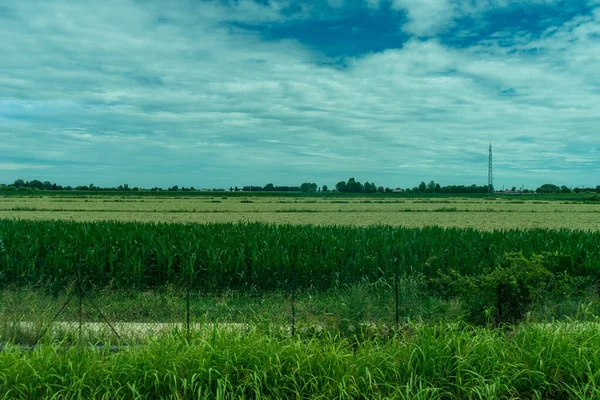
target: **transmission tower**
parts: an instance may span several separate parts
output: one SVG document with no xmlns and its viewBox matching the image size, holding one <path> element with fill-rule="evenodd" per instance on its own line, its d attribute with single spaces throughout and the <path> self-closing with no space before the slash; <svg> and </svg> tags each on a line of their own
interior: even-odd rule
<svg viewBox="0 0 600 400">
<path fill-rule="evenodd" d="M 488 193 L 491 197 L 492 196 L 494 191 L 493 186 L 493 178 L 492 157 L 492 146 L 490 142 L 489 149 L 489 156 L 488 177 Z"/>
</svg>

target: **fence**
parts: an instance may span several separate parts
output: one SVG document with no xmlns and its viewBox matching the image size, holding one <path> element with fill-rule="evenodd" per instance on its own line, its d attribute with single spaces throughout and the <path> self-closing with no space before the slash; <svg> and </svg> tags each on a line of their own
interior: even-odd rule
<svg viewBox="0 0 600 400">
<path fill-rule="evenodd" d="M 67 286 L 63 280 L 57 285 L 37 285 L 5 287 L 0 293 L 0 341 L 31 345 L 50 340 L 62 340 L 68 343 L 135 343 L 149 336 L 167 332 L 179 334 L 187 338 L 219 328 L 238 331 L 259 330 L 276 335 L 319 335 L 331 331 L 345 335 L 393 333 L 409 320 L 460 320 L 467 314 L 471 323 L 494 325 L 517 322 L 529 311 L 535 291 L 550 289 L 549 296 L 539 297 L 537 315 L 540 319 L 569 318 L 596 318 L 600 313 L 594 278 L 565 280 L 564 275 L 554 276 L 536 264 L 516 264 L 509 269 L 500 270 L 480 281 L 459 279 L 450 283 L 428 279 L 422 274 L 394 274 L 374 280 L 347 274 L 321 279 L 310 276 L 298 276 L 294 270 L 273 289 L 265 289 L 261 282 L 248 276 L 239 279 L 234 289 L 225 284 L 200 286 L 192 273 L 181 275 L 181 285 L 167 284 L 150 290 L 114 288 L 95 285 L 94 281 L 86 278 L 81 268 Z M 458 283 L 463 286 L 451 294 L 433 294 L 436 285 L 452 287 Z M 504 281 L 507 276 L 519 280 L 517 288 L 511 288 Z"/>
<path fill-rule="evenodd" d="M 389 331 L 399 327 L 402 322 L 420 315 L 419 302 L 424 284 L 418 278 L 395 275 L 374 281 L 348 276 L 343 280 L 325 283 L 313 278 L 299 277 L 293 271 L 286 280 L 279 283 L 278 289 L 267 291 L 259 289 L 260 285 L 248 278 L 244 288 L 232 290 L 225 287 L 194 288 L 188 279 L 187 284 L 179 286 L 167 286 L 149 291 L 97 288 L 79 272 L 67 287 L 56 289 L 50 286 L 7 287 L 1 292 L 0 305 L 3 324 L 0 330 L 1 341 L 32 345 L 49 340 L 63 340 L 69 343 L 102 343 L 115 341 L 136 342 L 148 336 L 168 332 L 176 332 L 191 338 L 197 330 L 220 328 L 236 330 L 260 329 L 270 333 L 283 335 L 314 334 L 330 330 L 352 334 L 368 329 Z"/>
</svg>

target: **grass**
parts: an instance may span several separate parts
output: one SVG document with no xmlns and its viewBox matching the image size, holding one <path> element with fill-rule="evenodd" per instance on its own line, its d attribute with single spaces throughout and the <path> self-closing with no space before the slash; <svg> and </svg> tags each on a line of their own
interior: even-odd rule
<svg viewBox="0 0 600 400">
<path fill-rule="evenodd" d="M 55 398 L 78 398 L 141 399 L 146 398 L 185 399 L 210 398 L 381 399 L 489 399 L 516 398 L 539 399 L 592 399 L 600 396 L 600 332 L 597 325 L 554 324 L 522 326 L 510 331 L 468 327 L 459 324 L 409 325 L 396 334 L 358 342 L 351 338 L 330 335 L 314 338 L 268 336 L 260 332 L 235 332 L 216 329 L 197 333 L 188 340 L 176 333 L 146 340 L 141 347 L 125 348 L 116 353 L 82 347 L 64 348 L 59 345 L 46 345 L 29 352 L 22 352 L 10 346 L 0 353 L 0 391 L 6 399 Z"/>
</svg>

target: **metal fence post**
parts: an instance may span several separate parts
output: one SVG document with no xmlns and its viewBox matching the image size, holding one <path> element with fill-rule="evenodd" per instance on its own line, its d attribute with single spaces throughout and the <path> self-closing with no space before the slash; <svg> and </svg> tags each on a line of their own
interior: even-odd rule
<svg viewBox="0 0 600 400">
<path fill-rule="evenodd" d="M 399 291 L 398 278 L 398 274 L 396 271 L 394 274 L 394 278 L 395 284 L 394 282 L 395 290 L 395 319 L 396 329 L 400 328 L 399 327 Z"/>
<path fill-rule="evenodd" d="M 78 292 L 78 310 L 79 332 L 79 344 L 81 347 L 82 343 L 82 321 L 83 299 L 83 293 L 81 273 L 81 265 L 80 263 L 78 270 L 77 284 Z"/>
<path fill-rule="evenodd" d="M 188 276 L 186 288 L 186 334 L 189 339 L 190 331 L 191 316 L 190 311 L 190 288 L 191 284 L 189 274 L 188 275 Z"/>
<path fill-rule="evenodd" d="M 296 279 L 295 268 L 293 268 L 292 271 L 291 281 L 292 285 L 291 290 L 291 303 L 292 301 L 291 307 L 292 305 L 291 314 L 291 333 L 293 337 L 295 334 L 295 311 Z"/>
</svg>

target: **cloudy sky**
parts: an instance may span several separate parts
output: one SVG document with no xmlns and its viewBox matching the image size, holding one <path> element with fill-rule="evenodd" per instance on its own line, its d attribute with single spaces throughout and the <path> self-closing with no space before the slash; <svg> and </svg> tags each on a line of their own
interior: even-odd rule
<svg viewBox="0 0 600 400">
<path fill-rule="evenodd" d="M 600 0 L 216 0 L 148 1 L 0 0 L 0 182 L 38 179 L 73 185 L 93 183 L 99 185 L 224 187 L 252 184 L 295 185 L 307 181 L 330 185 L 351 176 L 389 187 L 407 187 L 432 179 L 443 184 L 487 184 L 488 144 L 493 143 L 495 185 L 534 187 L 547 182 L 577 186 L 600 184 Z"/>
</svg>

